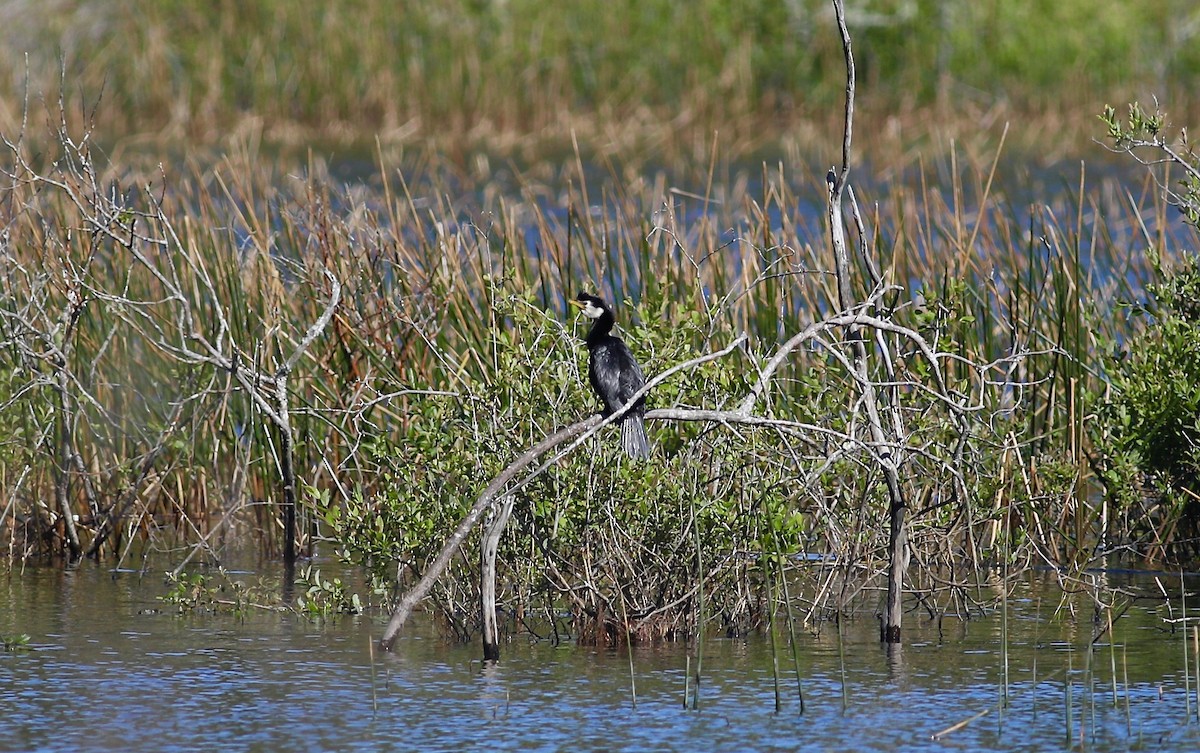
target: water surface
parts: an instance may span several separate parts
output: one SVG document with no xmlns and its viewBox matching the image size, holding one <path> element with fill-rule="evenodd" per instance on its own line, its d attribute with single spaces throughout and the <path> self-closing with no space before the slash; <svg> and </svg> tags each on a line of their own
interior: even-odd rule
<svg viewBox="0 0 1200 753">
<path fill-rule="evenodd" d="M 86 564 L 71 572 L 40 566 L 0 573 L 0 634 L 28 633 L 32 649 L 0 653 L 0 751 L 332 751 L 336 750 L 731 751 L 1066 750 L 1069 708 L 1073 747 L 1088 751 L 1200 750 L 1200 725 L 1187 723 L 1181 632 L 1171 633 L 1167 609 L 1152 578 L 1129 575 L 1114 583 L 1139 596 L 1116 624 L 1116 651 L 1101 637 L 1088 672 L 1088 651 L 1096 613 L 1087 599 L 1073 599 L 1074 614 L 1060 609 L 1052 585 L 1029 584 L 1009 604 L 1008 706 L 1000 710 L 1005 675 L 1002 619 L 923 621 L 915 612 L 906 617 L 906 645 L 890 652 L 877 643 L 877 624 L 869 616 L 845 625 L 840 648 L 834 624 L 798 636 L 805 708 L 801 714 L 791 656 L 781 641 L 780 711 L 776 713 L 770 642 L 761 636 L 705 642 L 699 711 L 683 709 L 687 647 L 634 648 L 631 674 L 629 653 L 516 639 L 495 667 L 480 663 L 480 647 L 445 640 L 424 620 L 405 631 L 392 654 L 374 654 L 374 678 L 369 642 L 380 635 L 385 615 L 315 620 L 279 613 L 179 615 L 155 598 L 168 590 L 160 579 Z M 933 734 L 986 710 L 987 714 L 940 741 Z M 1115 706 L 1112 663 L 1118 668 Z"/>
</svg>

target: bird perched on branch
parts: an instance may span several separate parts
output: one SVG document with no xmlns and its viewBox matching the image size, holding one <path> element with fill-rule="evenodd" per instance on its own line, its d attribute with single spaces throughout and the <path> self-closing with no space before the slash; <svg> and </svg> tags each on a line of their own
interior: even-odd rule
<svg viewBox="0 0 1200 753">
<path fill-rule="evenodd" d="M 612 310 L 599 297 L 581 292 L 571 303 L 580 308 L 583 315 L 594 321 L 585 339 L 589 354 L 589 381 L 594 391 L 604 404 L 603 415 L 607 417 L 624 406 L 645 383 L 643 373 L 624 341 L 611 333 L 615 320 Z M 639 399 L 619 421 L 624 452 L 632 458 L 649 458 L 650 450 L 644 427 L 644 397 Z"/>
</svg>

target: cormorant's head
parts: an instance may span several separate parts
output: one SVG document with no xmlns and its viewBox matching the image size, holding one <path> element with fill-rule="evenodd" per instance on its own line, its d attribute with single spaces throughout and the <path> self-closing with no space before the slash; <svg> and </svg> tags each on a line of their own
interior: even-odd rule
<svg viewBox="0 0 1200 753">
<path fill-rule="evenodd" d="M 580 308 L 583 315 L 592 319 L 599 319 L 605 312 L 608 309 L 601 298 L 585 293 L 580 293 L 575 300 L 570 301 L 571 304 Z"/>
</svg>

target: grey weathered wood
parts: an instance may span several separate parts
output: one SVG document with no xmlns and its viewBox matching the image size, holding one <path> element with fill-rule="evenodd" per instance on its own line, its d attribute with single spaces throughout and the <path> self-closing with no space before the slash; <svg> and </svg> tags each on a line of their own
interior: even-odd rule
<svg viewBox="0 0 1200 753">
<path fill-rule="evenodd" d="M 842 145 L 842 161 L 839 169 L 829 171 L 827 213 L 835 262 L 839 306 L 845 311 L 856 305 L 850 278 L 850 264 L 842 200 L 847 188 L 853 132 L 854 101 L 856 80 L 851 40 L 846 24 L 843 0 L 832 0 L 842 43 L 847 74 L 845 94 L 844 127 Z M 899 473 L 901 436 L 894 436 L 895 449 L 881 451 L 879 457 L 889 496 L 889 563 L 888 592 L 881 632 L 881 640 L 890 643 L 899 642 L 901 632 L 903 579 L 907 564 L 906 501 Z M 888 441 L 881 417 L 881 398 L 869 372 L 868 355 L 860 328 L 852 323 L 847 328 L 853 354 L 853 367 L 862 390 L 869 427 L 873 441 L 878 447 L 887 447 Z M 894 429 L 899 429 L 899 416 L 893 412 Z"/>
<path fill-rule="evenodd" d="M 500 639 L 496 607 L 496 565 L 498 544 L 512 512 L 515 500 L 514 495 L 506 495 L 500 503 L 498 512 L 485 531 L 481 545 L 481 613 L 483 624 L 482 634 L 484 659 L 490 661 L 500 660 Z"/>
</svg>

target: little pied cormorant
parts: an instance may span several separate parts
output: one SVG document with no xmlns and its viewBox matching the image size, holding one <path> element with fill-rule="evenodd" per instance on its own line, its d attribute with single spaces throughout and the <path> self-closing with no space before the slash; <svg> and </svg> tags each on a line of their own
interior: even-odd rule
<svg viewBox="0 0 1200 753">
<path fill-rule="evenodd" d="M 623 407 L 645 383 L 642 371 L 623 340 L 611 334 L 615 319 L 612 310 L 598 297 L 581 292 L 571 303 L 581 309 L 581 314 L 595 321 L 585 339 L 589 354 L 589 381 L 594 391 L 604 404 L 603 416 L 607 416 Z M 644 427 L 645 404 L 642 396 L 620 420 L 623 450 L 632 458 L 649 458 L 650 450 Z"/>
</svg>

